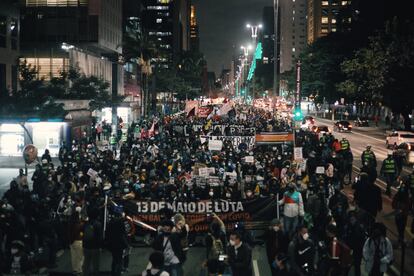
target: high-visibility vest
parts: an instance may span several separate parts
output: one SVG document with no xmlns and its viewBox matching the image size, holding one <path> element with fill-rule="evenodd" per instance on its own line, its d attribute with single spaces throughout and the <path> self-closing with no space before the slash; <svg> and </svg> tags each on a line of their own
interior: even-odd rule
<svg viewBox="0 0 414 276">
<path fill-rule="evenodd" d="M 344 139 L 346 140 L 341 140 L 340 145 L 341 143 L 341 148 L 342 150 L 346 150 L 349 149 L 350 145 L 348 140 Z"/>
<path fill-rule="evenodd" d="M 374 159 L 372 158 L 374 157 L 372 151 L 365 150 L 363 153 L 363 161 Z"/>
<path fill-rule="evenodd" d="M 391 174 L 397 173 L 396 172 L 396 168 L 395 161 L 392 159 L 385 159 L 384 162 L 384 173 Z"/>
<path fill-rule="evenodd" d="M 110 138 L 110 144 L 113 145 L 117 144 L 117 142 L 116 137 L 112 136 Z"/>
</svg>

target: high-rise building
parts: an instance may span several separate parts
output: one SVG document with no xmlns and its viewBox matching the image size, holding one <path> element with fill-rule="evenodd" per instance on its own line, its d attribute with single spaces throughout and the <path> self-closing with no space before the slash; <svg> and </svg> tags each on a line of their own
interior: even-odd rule
<svg viewBox="0 0 414 276">
<path fill-rule="evenodd" d="M 307 34 L 307 0 L 285 0 L 280 2 L 280 73 L 291 70 L 295 65 L 296 61 L 300 54 L 306 46 Z"/>
<path fill-rule="evenodd" d="M 19 20 L 20 14 L 17 0 L 2 0 L 0 3 L 0 95 L 3 93 L 8 93 L 13 90 L 17 89 L 17 61 L 19 53 L 20 42 L 19 39 L 20 25 Z"/>
<path fill-rule="evenodd" d="M 197 16 L 196 9 L 195 5 L 191 5 L 190 20 L 190 49 L 197 52 L 199 51 L 199 30 L 197 20 Z"/>
<path fill-rule="evenodd" d="M 338 31 L 340 22 L 342 27 L 347 23 L 351 23 L 351 17 L 344 17 L 341 12 L 348 8 L 352 1 L 346 0 L 345 1 L 339 0 L 308 0 L 308 18 L 307 23 L 308 27 L 307 42 L 310 44 L 317 40 L 319 38 L 325 36 L 330 33 Z"/>
<path fill-rule="evenodd" d="M 71 66 L 79 68 L 81 72 L 89 76 L 94 75 L 102 78 L 110 83 L 112 91 L 123 94 L 123 84 L 122 69 L 118 64 L 118 56 L 122 51 L 122 0 L 56 0 L 50 1 L 26 0 L 22 2 L 21 15 L 21 56 L 30 64 L 37 66 L 39 70 L 39 77 L 43 77 L 47 80 L 54 76 L 58 76 L 60 72 L 66 70 Z"/>
<path fill-rule="evenodd" d="M 182 51 L 189 49 L 190 41 L 190 4 L 189 0 L 144 0 L 143 23 L 144 29 L 149 41 L 157 48 L 156 54 L 151 61 L 159 67 L 166 68 L 170 67 L 174 62 Z"/>
<path fill-rule="evenodd" d="M 258 61 L 256 76 L 257 78 L 261 79 L 263 84 L 266 89 L 270 89 L 273 85 L 274 71 L 274 60 L 275 62 L 274 53 L 274 47 L 275 39 L 274 26 L 275 28 L 274 19 L 274 7 L 264 7 L 263 11 L 262 22 L 263 27 L 260 33 L 260 40 L 262 44 L 263 57 L 261 61 Z M 280 45 L 278 45 L 277 49 L 280 49 Z M 280 38 L 280 28 L 279 31 L 278 29 L 279 35 Z M 277 68 L 279 69 L 279 65 Z M 279 74 L 279 70 L 277 73 Z"/>
</svg>

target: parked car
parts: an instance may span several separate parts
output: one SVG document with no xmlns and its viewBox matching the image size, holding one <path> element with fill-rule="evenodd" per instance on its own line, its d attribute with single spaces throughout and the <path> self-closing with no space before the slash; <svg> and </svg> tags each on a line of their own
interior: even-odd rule
<svg viewBox="0 0 414 276">
<path fill-rule="evenodd" d="M 343 121 L 337 121 L 334 125 L 334 131 L 341 132 L 351 132 L 352 130 L 352 126 L 350 122 L 342 120 Z"/>
<path fill-rule="evenodd" d="M 365 118 L 359 118 L 359 117 L 354 121 L 354 125 L 358 127 L 369 127 L 369 120 Z"/>
<path fill-rule="evenodd" d="M 402 156 L 403 158 L 403 164 L 410 165 L 410 164 L 414 164 L 414 143 L 402 143 L 396 147 L 393 152 L 393 155 L 396 156 Z"/>
<path fill-rule="evenodd" d="M 388 148 L 392 147 L 396 147 L 403 143 L 405 143 L 414 144 L 414 134 L 413 132 L 405 131 L 393 131 L 393 132 L 389 134 L 386 138 L 386 147 Z"/>
</svg>

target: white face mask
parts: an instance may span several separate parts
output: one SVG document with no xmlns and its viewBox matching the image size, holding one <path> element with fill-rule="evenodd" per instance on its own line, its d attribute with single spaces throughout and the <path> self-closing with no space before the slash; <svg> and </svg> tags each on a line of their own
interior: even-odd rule
<svg viewBox="0 0 414 276">
<path fill-rule="evenodd" d="M 302 235 L 303 240 L 306 240 L 304 241 L 308 240 L 309 236 L 309 235 L 310 234 L 306 233 Z"/>
<path fill-rule="evenodd" d="M 231 197 L 231 194 L 230 193 L 226 193 L 226 197 L 229 198 Z"/>
<path fill-rule="evenodd" d="M 209 196 L 213 196 L 215 194 L 213 192 L 209 192 Z"/>
<path fill-rule="evenodd" d="M 231 246 L 235 246 L 235 241 L 234 240 L 230 240 L 229 242 Z"/>
<path fill-rule="evenodd" d="M 81 212 L 82 208 L 79 206 L 78 205 L 75 209 L 76 212 Z"/>
<path fill-rule="evenodd" d="M 18 249 L 14 248 L 11 249 L 11 254 L 13 255 L 18 253 Z"/>
<path fill-rule="evenodd" d="M 278 226 L 273 226 L 273 230 L 277 232 L 278 231 L 280 230 L 280 227 Z"/>
<path fill-rule="evenodd" d="M 252 196 L 252 192 L 247 192 L 246 195 L 248 197 Z"/>
</svg>

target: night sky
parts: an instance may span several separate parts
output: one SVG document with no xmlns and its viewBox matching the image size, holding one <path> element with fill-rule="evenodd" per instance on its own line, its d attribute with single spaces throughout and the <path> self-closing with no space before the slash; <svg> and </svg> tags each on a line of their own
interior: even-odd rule
<svg viewBox="0 0 414 276">
<path fill-rule="evenodd" d="M 214 71 L 217 77 L 223 68 L 229 69 L 232 56 L 240 52 L 240 46 L 251 41 L 250 33 L 245 26 L 247 22 L 253 24 L 261 23 L 263 10 L 264 6 L 273 6 L 273 0 L 194 0 L 197 10 L 197 18 L 199 26 L 200 38 L 200 50 L 206 56 L 209 71 Z"/>
</svg>

